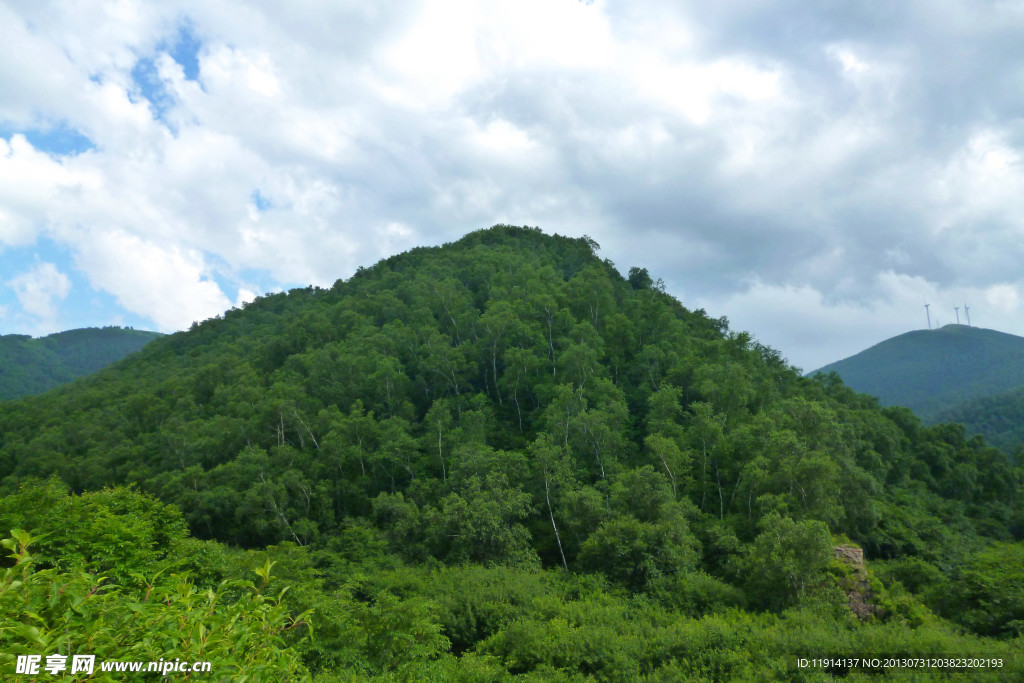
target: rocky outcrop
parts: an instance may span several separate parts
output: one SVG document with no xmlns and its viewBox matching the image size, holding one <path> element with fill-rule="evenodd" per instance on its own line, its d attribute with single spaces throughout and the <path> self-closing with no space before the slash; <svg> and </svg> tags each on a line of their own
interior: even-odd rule
<svg viewBox="0 0 1024 683">
<path fill-rule="evenodd" d="M 872 618 L 876 611 L 876 607 L 871 601 L 870 583 L 861 548 L 843 545 L 834 548 L 836 558 L 851 570 L 843 582 L 843 587 L 847 596 L 850 611 L 862 621 L 866 621 Z"/>
</svg>

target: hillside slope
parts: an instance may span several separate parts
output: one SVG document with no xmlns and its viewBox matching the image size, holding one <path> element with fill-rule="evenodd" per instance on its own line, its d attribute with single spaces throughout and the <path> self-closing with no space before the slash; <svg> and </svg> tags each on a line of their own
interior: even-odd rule
<svg viewBox="0 0 1024 683">
<path fill-rule="evenodd" d="M 0 335 L 0 401 L 41 393 L 79 377 L 93 373 L 140 349 L 147 343 L 163 335 L 159 333 L 114 327 L 77 329 L 56 333 L 37 339 L 24 335 Z"/>
<path fill-rule="evenodd" d="M 927 422 L 934 422 L 941 411 L 969 400 L 1008 391 L 1024 385 L 1024 338 L 992 330 L 961 325 L 947 325 L 939 329 L 912 331 L 884 341 L 849 358 L 828 365 L 810 374 L 836 372 L 844 383 L 857 391 L 876 396 L 883 405 L 902 405 L 910 408 Z"/>
</svg>

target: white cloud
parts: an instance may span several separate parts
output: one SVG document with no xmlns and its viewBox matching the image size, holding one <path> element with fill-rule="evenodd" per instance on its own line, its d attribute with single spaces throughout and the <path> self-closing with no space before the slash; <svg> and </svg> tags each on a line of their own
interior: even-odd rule
<svg viewBox="0 0 1024 683">
<path fill-rule="evenodd" d="M 0 244 L 15 245 L 27 244 L 34 241 L 39 231 L 41 221 L 49 207 L 59 204 L 62 194 L 80 195 L 93 189 L 99 180 L 96 173 L 82 168 L 73 160 L 59 160 L 35 150 L 23 135 L 15 134 L 8 141 L 0 138 Z"/>
<path fill-rule="evenodd" d="M 936 202 L 947 216 L 940 226 L 945 229 L 995 214 L 1024 228 L 1024 218 L 1020 215 L 1024 206 L 1024 166 L 1021 162 L 1021 154 L 1006 142 L 1006 134 L 998 130 L 984 129 L 972 134 L 955 153 L 935 180 L 933 191 Z"/>
<path fill-rule="evenodd" d="M 1001 314 L 1012 314 L 1019 313 L 1020 305 L 1020 295 L 1018 287 L 1010 285 L 1002 284 L 993 286 L 985 290 L 985 301 L 997 312 Z"/>
<path fill-rule="evenodd" d="M 63 300 L 71 290 L 70 279 L 52 263 L 39 263 L 35 267 L 12 278 L 4 284 L 13 289 L 23 311 L 38 320 L 39 326 L 45 328 L 52 327 L 57 321 L 58 313 L 55 300 Z"/>
<path fill-rule="evenodd" d="M 211 271 L 199 253 L 175 248 L 165 248 L 125 233 L 105 232 L 92 234 L 78 246 L 76 265 L 86 273 L 93 286 L 113 294 L 126 310 L 151 318 L 162 332 L 185 329 L 193 322 L 218 315 L 231 306 L 230 301 L 211 278 Z"/>
<path fill-rule="evenodd" d="M 213 91 L 233 91 L 240 86 L 262 97 L 271 98 L 281 94 L 281 86 L 275 74 L 271 58 L 267 53 L 253 51 L 250 55 L 241 50 L 222 45 L 210 50 L 204 57 L 201 65 L 204 86 Z"/>
<path fill-rule="evenodd" d="M 255 291 L 245 288 L 240 288 L 233 306 L 240 307 L 253 301 L 258 295 Z"/>
</svg>

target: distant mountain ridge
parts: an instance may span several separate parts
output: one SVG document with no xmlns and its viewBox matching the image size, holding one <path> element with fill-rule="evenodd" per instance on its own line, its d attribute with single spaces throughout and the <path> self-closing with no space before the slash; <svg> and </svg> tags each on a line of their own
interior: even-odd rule
<svg viewBox="0 0 1024 683">
<path fill-rule="evenodd" d="M 142 348 L 146 343 L 164 335 L 160 333 L 116 327 L 74 329 L 37 338 L 26 335 L 0 335 L 0 401 L 38 394 L 99 370 Z"/>
<path fill-rule="evenodd" d="M 891 338 L 846 359 L 825 366 L 810 374 L 835 372 L 854 390 L 876 396 L 883 405 L 901 405 L 911 408 L 926 422 L 934 422 L 960 404 L 1014 390 L 1024 385 L 1024 337 L 989 329 L 950 324 L 935 330 L 916 330 Z"/>
</svg>

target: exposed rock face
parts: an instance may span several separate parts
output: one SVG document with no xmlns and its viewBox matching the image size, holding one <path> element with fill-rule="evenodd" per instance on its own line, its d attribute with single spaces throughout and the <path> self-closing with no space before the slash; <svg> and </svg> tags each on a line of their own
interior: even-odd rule
<svg viewBox="0 0 1024 683">
<path fill-rule="evenodd" d="M 870 586 L 861 548 L 843 545 L 834 547 L 835 558 L 854 570 L 844 583 L 850 609 L 861 621 L 868 621 L 875 613 L 877 607 L 870 602 L 871 597 Z"/>
<path fill-rule="evenodd" d="M 836 558 L 845 563 L 854 567 L 857 571 L 862 573 L 866 576 L 866 569 L 864 565 L 863 554 L 863 549 L 852 546 L 836 546 L 834 549 Z"/>
</svg>

